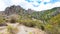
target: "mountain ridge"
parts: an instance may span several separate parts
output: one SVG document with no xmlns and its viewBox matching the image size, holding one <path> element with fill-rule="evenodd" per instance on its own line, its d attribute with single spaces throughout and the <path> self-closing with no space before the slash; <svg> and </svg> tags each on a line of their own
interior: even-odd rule
<svg viewBox="0 0 60 34">
<path fill-rule="evenodd" d="M 16 14 L 24 16 L 25 15 L 29 15 L 33 18 L 44 20 L 45 19 L 49 18 L 50 19 L 52 17 L 57 16 L 55 15 L 60 14 L 60 7 L 56 7 L 49 10 L 39 11 L 32 10 L 30 9 L 26 10 L 22 8 L 22 7 L 18 5 L 18 6 L 13 5 L 11 6 L 6 8 L 5 11 L 1 11 L 0 14 L 10 16 L 8 15 Z M 44 17 L 44 18 L 43 19 L 43 17 Z M 46 17 L 47 17 L 47 18 L 46 18 Z"/>
</svg>

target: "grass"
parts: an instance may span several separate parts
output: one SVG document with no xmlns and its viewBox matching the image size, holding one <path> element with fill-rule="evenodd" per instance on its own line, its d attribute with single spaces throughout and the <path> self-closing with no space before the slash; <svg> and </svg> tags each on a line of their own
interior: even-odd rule
<svg viewBox="0 0 60 34">
<path fill-rule="evenodd" d="M 7 26 L 7 30 L 9 33 L 10 34 L 16 34 L 18 32 L 18 28 L 17 27 L 9 26 L 11 25 Z"/>
<path fill-rule="evenodd" d="M 32 34 L 32 32 L 29 32 L 29 34 Z"/>
</svg>

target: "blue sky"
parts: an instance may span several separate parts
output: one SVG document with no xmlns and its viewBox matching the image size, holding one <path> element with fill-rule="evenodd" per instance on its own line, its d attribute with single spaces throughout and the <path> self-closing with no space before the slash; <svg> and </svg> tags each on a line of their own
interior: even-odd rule
<svg viewBox="0 0 60 34">
<path fill-rule="evenodd" d="M 60 7 L 60 0 L 0 0 L 0 11 L 6 10 L 4 9 L 7 7 L 13 5 L 19 5 L 25 9 L 27 10 L 28 9 L 37 10 L 35 11 L 40 11 L 50 9 L 56 7 Z"/>
</svg>

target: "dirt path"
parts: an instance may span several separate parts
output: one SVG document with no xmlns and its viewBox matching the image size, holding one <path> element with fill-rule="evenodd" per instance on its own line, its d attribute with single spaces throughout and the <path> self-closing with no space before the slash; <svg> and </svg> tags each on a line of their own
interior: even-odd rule
<svg viewBox="0 0 60 34">
<path fill-rule="evenodd" d="M 47 33 L 41 30 L 36 28 L 32 28 L 21 25 L 17 28 L 19 28 L 19 32 L 16 34 L 45 34 Z"/>
<path fill-rule="evenodd" d="M 8 24 L 14 27 L 17 27 L 19 31 L 18 32 L 17 34 L 45 34 L 47 33 L 39 29 L 35 28 L 27 27 L 23 25 L 13 24 Z M 6 27 L 3 27 L 2 31 L 1 29 L 0 32 L 4 33 L 2 32 L 6 32 Z"/>
</svg>

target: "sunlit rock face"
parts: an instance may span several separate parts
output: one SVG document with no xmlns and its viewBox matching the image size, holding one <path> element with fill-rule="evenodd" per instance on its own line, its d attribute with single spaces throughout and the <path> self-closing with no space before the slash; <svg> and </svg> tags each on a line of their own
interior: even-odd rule
<svg viewBox="0 0 60 34">
<path fill-rule="evenodd" d="M 11 15 L 9 14 L 14 14 L 18 13 L 21 9 L 21 8 L 22 7 L 18 6 L 12 5 L 14 6 L 8 7 L 5 9 L 5 14 Z"/>
<path fill-rule="evenodd" d="M 35 10 L 28 9 L 27 12 L 28 14 L 32 14 L 34 11 Z"/>
<path fill-rule="evenodd" d="M 6 8 L 4 12 L 4 13 L 8 15 L 15 14 L 26 14 L 26 13 L 30 14 L 34 12 L 35 11 L 30 9 L 26 10 L 22 8 L 22 7 L 18 5 L 18 6 L 13 5 L 11 6 Z"/>
</svg>

